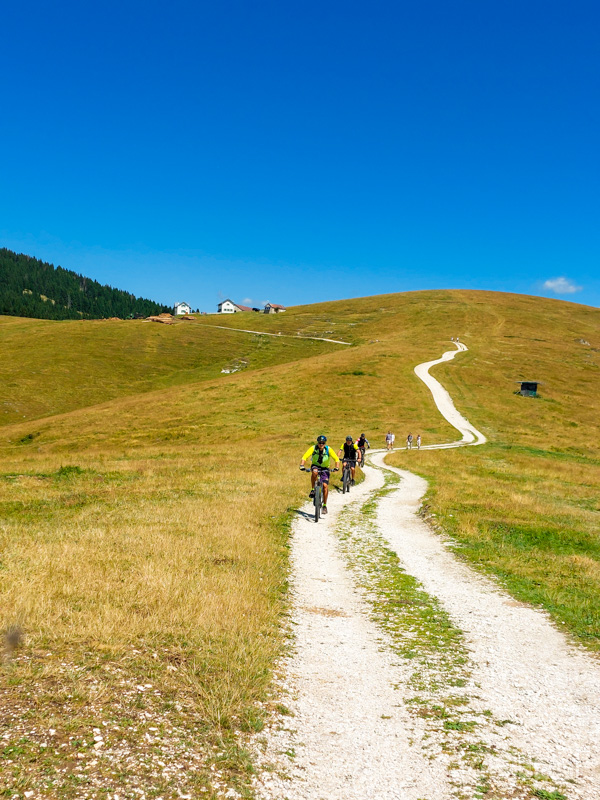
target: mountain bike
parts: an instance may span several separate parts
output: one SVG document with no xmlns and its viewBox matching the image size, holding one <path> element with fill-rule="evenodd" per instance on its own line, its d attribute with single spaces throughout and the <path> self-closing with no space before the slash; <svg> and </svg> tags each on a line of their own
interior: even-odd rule
<svg viewBox="0 0 600 800">
<path fill-rule="evenodd" d="M 323 485 L 321 479 L 321 474 L 325 468 L 316 466 L 318 472 L 314 487 L 314 497 L 313 501 L 314 505 L 314 512 L 315 522 L 318 522 L 320 517 L 323 503 Z M 301 470 L 311 473 L 312 468 L 301 467 Z"/>
<path fill-rule="evenodd" d="M 349 492 L 352 484 L 351 466 L 357 462 L 344 459 L 343 464 L 342 483 L 343 489 L 343 493 Z"/>
<path fill-rule="evenodd" d="M 359 451 L 359 455 L 358 464 L 361 468 L 364 466 L 365 456 L 365 448 L 360 446 Z"/>
</svg>

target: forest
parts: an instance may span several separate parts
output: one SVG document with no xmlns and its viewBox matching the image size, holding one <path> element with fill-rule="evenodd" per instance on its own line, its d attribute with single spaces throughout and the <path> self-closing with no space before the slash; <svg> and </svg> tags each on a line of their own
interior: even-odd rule
<svg viewBox="0 0 600 800">
<path fill-rule="evenodd" d="M 6 315 L 60 320 L 71 319 L 99 319 L 112 317 L 127 318 L 146 316 L 173 311 L 170 307 L 100 283 L 77 273 L 23 254 L 18 254 L 5 248 L 0 248 L 0 314 Z"/>
</svg>

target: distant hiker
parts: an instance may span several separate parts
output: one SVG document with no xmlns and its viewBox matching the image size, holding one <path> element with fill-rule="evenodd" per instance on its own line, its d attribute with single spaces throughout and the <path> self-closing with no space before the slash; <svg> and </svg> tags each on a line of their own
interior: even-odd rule
<svg viewBox="0 0 600 800">
<path fill-rule="evenodd" d="M 460 341 L 458 336 L 457 336 L 455 341 L 457 342 L 455 343 L 459 343 L 459 341 Z"/>
<path fill-rule="evenodd" d="M 390 430 L 388 431 L 385 437 L 386 445 L 387 450 L 392 450 L 393 446 L 394 437 Z"/>
<path fill-rule="evenodd" d="M 413 436 L 412 433 L 409 433 L 407 437 L 407 449 L 412 449 Z"/>
<path fill-rule="evenodd" d="M 421 447 L 421 435 L 419 434 L 418 433 L 416 441 L 417 449 L 420 449 Z"/>
</svg>

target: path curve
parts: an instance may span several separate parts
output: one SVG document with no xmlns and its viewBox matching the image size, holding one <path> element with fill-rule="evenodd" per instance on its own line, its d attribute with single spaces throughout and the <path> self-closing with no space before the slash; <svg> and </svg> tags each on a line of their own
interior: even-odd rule
<svg viewBox="0 0 600 800">
<path fill-rule="evenodd" d="M 462 434 L 462 440 L 456 442 L 426 446 L 421 449 L 445 449 L 465 445 L 477 445 L 484 444 L 488 439 L 479 431 L 464 417 L 458 412 L 448 392 L 434 377 L 429 374 L 429 370 L 435 365 L 446 362 L 452 359 L 460 352 L 464 352 L 469 349 L 462 343 L 455 343 L 456 350 L 447 351 L 438 359 L 417 365 L 414 369 L 415 374 L 425 383 L 432 393 L 435 404 L 443 417 Z"/>
<path fill-rule="evenodd" d="M 452 620 L 464 633 L 473 666 L 473 676 L 463 690 L 482 719 L 511 720 L 511 725 L 478 730 L 482 746 L 488 748 L 500 797 L 532 797 L 512 754 L 519 752 L 552 781 L 545 796 L 590 800 L 600 796 L 600 663 L 589 654 L 568 642 L 543 612 L 517 602 L 492 582 L 457 560 L 445 542 L 417 514 L 427 483 L 420 476 L 384 464 L 387 451 L 371 451 L 370 460 L 378 469 L 366 466 L 364 483 L 350 494 L 333 498 L 330 515 L 315 526 L 307 503 L 292 528 L 292 584 L 294 649 L 282 665 L 281 694 L 294 715 L 279 717 L 269 730 L 260 760 L 271 767 L 256 778 L 257 795 L 264 800 L 419 800 L 449 800 L 466 789 L 441 742 L 437 756 L 431 757 L 435 741 L 423 720 L 407 711 L 411 666 L 393 654 L 387 637 L 372 621 L 367 599 L 357 589 L 340 552 L 338 517 L 345 506 L 359 506 L 375 494 L 386 470 L 401 476 L 400 487 L 378 501 L 377 529 L 398 556 L 406 572 L 418 579 L 428 593 L 437 598 Z M 483 444 L 487 439 L 458 412 L 446 390 L 429 373 L 430 368 L 467 350 L 463 344 L 414 370 L 427 385 L 441 414 L 462 434 L 462 440 L 429 448 Z"/>
</svg>

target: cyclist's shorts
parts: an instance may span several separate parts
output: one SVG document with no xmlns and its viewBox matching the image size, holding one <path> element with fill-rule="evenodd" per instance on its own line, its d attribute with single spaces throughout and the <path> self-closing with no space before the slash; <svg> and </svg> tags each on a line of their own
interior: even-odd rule
<svg viewBox="0 0 600 800">
<path fill-rule="evenodd" d="M 321 480 L 322 484 L 328 484 L 330 476 L 330 470 L 325 468 L 321 468 L 316 465 L 312 465 L 312 470 L 316 470 L 320 472 Z"/>
</svg>

